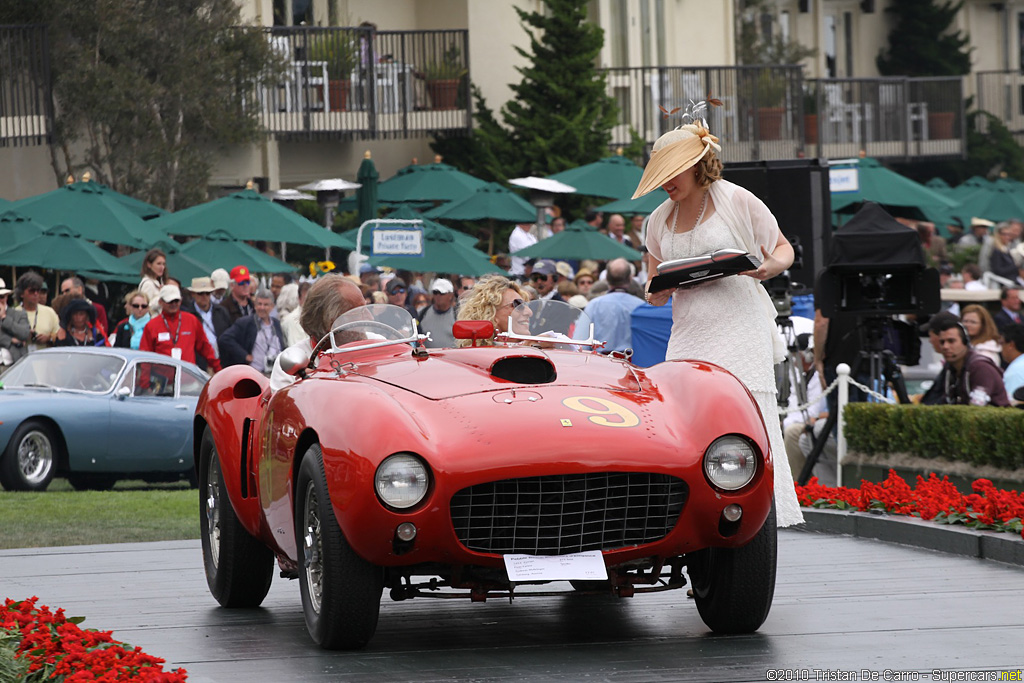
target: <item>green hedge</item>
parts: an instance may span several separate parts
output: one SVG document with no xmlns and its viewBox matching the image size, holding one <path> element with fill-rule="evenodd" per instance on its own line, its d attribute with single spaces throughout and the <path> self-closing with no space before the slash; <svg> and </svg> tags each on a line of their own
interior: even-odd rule
<svg viewBox="0 0 1024 683">
<path fill-rule="evenodd" d="M 942 458 L 1009 469 L 1024 468 L 1024 411 L 1018 409 L 964 406 L 918 406 L 854 403 L 847 406 L 845 412 L 845 432 L 849 450 L 868 454 L 907 453 L 925 458 Z"/>
</svg>

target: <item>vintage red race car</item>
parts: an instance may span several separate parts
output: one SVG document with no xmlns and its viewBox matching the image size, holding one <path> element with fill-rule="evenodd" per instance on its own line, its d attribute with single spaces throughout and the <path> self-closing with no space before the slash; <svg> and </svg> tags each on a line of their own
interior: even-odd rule
<svg viewBox="0 0 1024 683">
<path fill-rule="evenodd" d="M 768 616 L 774 591 L 776 556 L 773 467 L 761 414 L 749 392 L 733 375 L 714 365 L 693 361 L 670 361 L 645 369 L 632 365 L 624 354 L 601 354 L 580 311 L 554 315 L 549 302 L 533 302 L 532 321 L 565 329 L 499 334 L 494 345 L 447 349 L 425 349 L 409 314 L 390 305 L 357 308 L 342 316 L 311 356 L 288 349 L 281 362 L 298 381 L 273 393 L 265 377 L 246 365 L 216 373 L 201 394 L 195 417 L 195 458 L 200 485 L 203 556 L 211 594 L 225 607 L 259 606 L 269 590 L 275 557 L 283 577 L 298 578 L 307 627 L 314 640 L 327 649 L 365 646 L 375 631 L 384 586 L 394 600 L 461 593 L 475 601 L 552 593 L 535 585 L 628 597 L 635 593 L 683 588 L 690 581 L 701 618 L 715 632 L 753 632 Z M 462 339 L 493 337 L 489 322 L 459 322 L 455 334 Z"/>
</svg>

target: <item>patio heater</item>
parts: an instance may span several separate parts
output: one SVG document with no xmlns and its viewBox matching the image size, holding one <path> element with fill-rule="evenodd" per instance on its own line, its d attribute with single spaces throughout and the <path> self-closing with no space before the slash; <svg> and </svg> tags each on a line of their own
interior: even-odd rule
<svg viewBox="0 0 1024 683">
<path fill-rule="evenodd" d="M 543 229 L 546 224 L 546 210 L 554 206 L 556 195 L 563 194 L 576 193 L 576 188 L 552 179 L 530 176 L 522 178 L 516 178 L 508 180 L 510 184 L 530 189 L 529 201 L 537 210 L 536 228 L 538 237 L 542 234 Z"/>
<path fill-rule="evenodd" d="M 343 191 L 358 189 L 362 185 L 339 178 L 330 179 L 324 179 L 302 185 L 297 188 L 300 190 L 315 191 L 318 203 L 324 210 L 325 227 L 329 232 L 332 228 L 335 211 L 340 202 Z M 330 260 L 330 247 L 326 247 L 325 252 L 325 260 Z"/>
</svg>

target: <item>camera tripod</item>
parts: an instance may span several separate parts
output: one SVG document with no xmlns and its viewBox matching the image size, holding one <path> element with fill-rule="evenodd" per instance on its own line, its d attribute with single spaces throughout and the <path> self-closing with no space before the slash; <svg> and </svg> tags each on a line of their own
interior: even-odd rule
<svg viewBox="0 0 1024 683">
<path fill-rule="evenodd" d="M 779 316 L 776 321 L 778 328 L 786 342 L 787 356 L 775 366 L 778 406 L 785 409 L 788 405 L 791 393 L 795 390 L 798 405 L 803 405 L 807 400 L 806 384 L 805 377 L 800 360 L 800 353 L 792 321 L 789 316 Z"/>
<path fill-rule="evenodd" d="M 910 403 L 904 379 L 897 363 L 894 352 L 884 347 L 884 332 L 888 317 L 869 317 L 860 321 L 861 343 L 861 350 L 851 369 L 851 378 L 859 380 L 862 376 L 866 379 L 863 383 L 874 392 L 884 395 L 887 386 L 891 385 L 900 403 L 904 405 Z M 830 411 L 825 426 L 816 438 L 797 481 L 802 485 L 806 484 L 820 455 L 836 426 L 838 419 L 838 411 Z M 865 399 L 869 402 L 878 402 L 876 398 L 869 396 Z M 866 375 L 861 373 L 866 367 Z"/>
</svg>

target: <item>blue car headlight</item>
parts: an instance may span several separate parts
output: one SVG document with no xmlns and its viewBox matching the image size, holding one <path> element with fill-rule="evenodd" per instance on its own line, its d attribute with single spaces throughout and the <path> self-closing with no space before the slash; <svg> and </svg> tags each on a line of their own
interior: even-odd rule
<svg viewBox="0 0 1024 683">
<path fill-rule="evenodd" d="M 739 490 L 751 482 L 757 470 L 757 456 L 753 447 L 746 439 L 733 435 L 720 437 L 711 444 L 704 455 L 704 470 L 708 479 L 714 486 L 727 491 Z"/>
<path fill-rule="evenodd" d="M 375 488 L 378 496 L 387 506 L 402 510 L 410 508 L 421 502 L 428 492 L 430 481 L 429 470 L 419 457 L 405 453 L 398 453 L 388 457 L 378 466 L 375 477 Z"/>
</svg>

